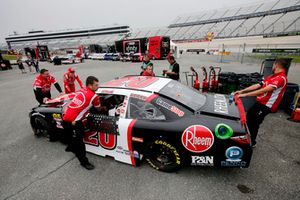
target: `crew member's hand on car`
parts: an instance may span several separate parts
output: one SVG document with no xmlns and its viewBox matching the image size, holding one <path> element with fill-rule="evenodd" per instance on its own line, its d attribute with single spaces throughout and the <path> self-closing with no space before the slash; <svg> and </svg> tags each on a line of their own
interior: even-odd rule
<svg viewBox="0 0 300 200">
<path fill-rule="evenodd" d="M 242 93 L 238 94 L 238 97 L 241 98 L 246 97 L 248 95 L 246 94 L 240 94 Z"/>
<path fill-rule="evenodd" d="M 235 90 L 234 95 L 241 94 L 242 94 L 242 91 L 240 90 L 237 91 L 236 92 Z"/>
<path fill-rule="evenodd" d="M 46 97 L 44 98 L 43 99 L 43 103 L 45 103 L 50 99 Z"/>
</svg>

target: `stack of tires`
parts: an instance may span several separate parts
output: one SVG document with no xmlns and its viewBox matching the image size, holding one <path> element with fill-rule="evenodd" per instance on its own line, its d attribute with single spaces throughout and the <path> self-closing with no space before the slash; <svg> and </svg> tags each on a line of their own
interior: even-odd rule
<svg viewBox="0 0 300 200">
<path fill-rule="evenodd" d="M 258 73 L 259 72 L 244 74 L 237 74 L 233 72 L 224 72 L 219 74 L 219 83 L 218 92 L 224 94 L 229 94 L 235 91 L 240 90 L 252 85 L 260 82 L 263 78 L 263 76 Z"/>
</svg>

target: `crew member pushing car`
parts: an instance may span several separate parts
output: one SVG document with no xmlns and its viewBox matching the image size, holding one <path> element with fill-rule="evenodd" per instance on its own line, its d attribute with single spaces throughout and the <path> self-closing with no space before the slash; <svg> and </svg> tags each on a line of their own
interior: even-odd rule
<svg viewBox="0 0 300 200">
<path fill-rule="evenodd" d="M 68 68 L 68 70 L 64 75 L 64 86 L 65 92 L 66 94 L 70 93 L 75 92 L 75 81 L 76 79 L 78 83 L 81 88 L 85 87 L 84 86 L 81 80 L 77 74 L 76 74 L 74 69 L 72 68 Z"/>
<path fill-rule="evenodd" d="M 89 170 L 95 169 L 94 167 L 88 160 L 86 156 L 86 152 L 85 145 L 83 141 L 84 133 L 84 126 L 83 121 L 86 117 L 86 115 L 91 107 L 93 106 L 100 111 L 100 100 L 99 96 L 94 93 L 98 88 L 98 81 L 97 77 L 89 76 L 86 80 L 86 87 L 83 88 L 76 92 L 74 99 L 70 102 L 66 108 L 63 113 L 64 127 L 69 137 L 68 144 L 66 151 L 72 151 L 76 156 L 80 162 L 83 167 Z"/>
<path fill-rule="evenodd" d="M 274 62 L 272 70 L 274 74 L 268 77 L 260 83 L 251 86 L 242 90 L 236 92 L 234 93 L 239 95 L 239 97 L 256 96 L 256 102 L 249 110 L 247 114 L 247 123 L 249 130 L 251 134 L 252 144 L 254 147 L 256 144 L 256 139 L 260 125 L 263 121 L 266 115 L 267 115 L 271 112 L 276 112 L 277 109 L 283 97 L 286 90 L 288 81 L 287 77 L 286 72 L 288 66 L 288 62 L 284 59 L 278 59 Z"/>
<path fill-rule="evenodd" d="M 54 85 L 60 94 L 64 94 L 63 93 L 60 86 L 56 80 L 49 72 L 47 69 L 42 69 L 41 71 L 40 69 L 40 74 L 37 76 L 36 77 L 33 84 L 33 90 L 37 101 L 41 104 L 45 103 L 47 100 L 51 98 L 51 85 L 54 84 Z"/>
</svg>

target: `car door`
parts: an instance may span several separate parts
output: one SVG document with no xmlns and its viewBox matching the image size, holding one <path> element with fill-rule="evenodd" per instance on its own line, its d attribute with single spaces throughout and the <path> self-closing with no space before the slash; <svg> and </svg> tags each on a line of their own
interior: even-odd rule
<svg viewBox="0 0 300 200">
<path fill-rule="evenodd" d="M 120 91 L 116 90 L 99 89 L 98 93 L 101 97 L 102 101 L 102 105 L 107 107 L 106 113 L 97 114 L 93 117 L 95 118 L 99 117 L 92 123 L 97 126 L 97 119 L 98 121 L 98 129 L 89 131 L 85 134 L 84 141 L 86 145 L 86 150 L 97 155 L 104 156 L 104 157 L 109 156 L 114 158 L 115 160 L 133 165 L 135 165 L 135 161 L 134 156 L 137 157 L 132 150 L 131 137 L 131 132 L 135 119 L 126 119 L 126 114 L 128 103 L 128 99 L 130 92 L 123 90 Z"/>
</svg>

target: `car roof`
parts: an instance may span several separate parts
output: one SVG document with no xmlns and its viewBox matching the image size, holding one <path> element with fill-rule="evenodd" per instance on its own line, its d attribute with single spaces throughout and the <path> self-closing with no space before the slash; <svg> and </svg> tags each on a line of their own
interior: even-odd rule
<svg viewBox="0 0 300 200">
<path fill-rule="evenodd" d="M 145 91 L 153 93 L 154 92 L 159 93 L 160 90 L 165 86 L 172 81 L 171 79 L 162 77 L 141 76 L 140 76 L 126 76 L 124 77 L 106 82 L 100 85 L 100 88 L 110 88 L 123 89 L 127 89 Z"/>
</svg>

